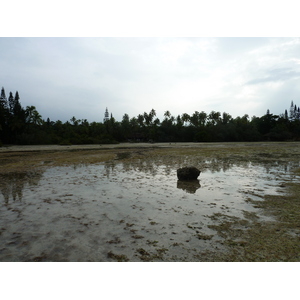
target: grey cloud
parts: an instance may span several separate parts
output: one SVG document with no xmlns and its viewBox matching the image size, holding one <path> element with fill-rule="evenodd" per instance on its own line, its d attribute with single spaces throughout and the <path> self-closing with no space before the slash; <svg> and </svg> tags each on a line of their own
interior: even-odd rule
<svg viewBox="0 0 300 300">
<path fill-rule="evenodd" d="M 268 71 L 267 73 L 264 77 L 258 78 L 247 82 L 247 84 L 257 84 L 269 82 L 283 81 L 287 81 L 293 79 L 299 78 L 300 76 L 300 71 L 296 71 L 290 68 L 279 68 Z"/>
</svg>

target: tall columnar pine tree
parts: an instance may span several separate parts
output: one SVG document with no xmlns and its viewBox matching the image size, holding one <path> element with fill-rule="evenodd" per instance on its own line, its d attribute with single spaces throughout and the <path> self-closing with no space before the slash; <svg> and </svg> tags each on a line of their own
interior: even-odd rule
<svg viewBox="0 0 300 300">
<path fill-rule="evenodd" d="M 290 112 L 290 119 L 293 120 L 294 120 L 294 105 L 293 101 L 291 101 Z"/>
<path fill-rule="evenodd" d="M 16 91 L 14 101 L 15 101 L 15 105 L 18 104 L 16 105 L 20 104 L 19 101 L 20 99 L 18 91 Z"/>
<path fill-rule="evenodd" d="M 13 95 L 11 91 L 9 94 L 8 102 L 9 106 L 9 110 L 11 114 L 14 114 L 15 101 Z"/>
<path fill-rule="evenodd" d="M 284 119 L 288 120 L 288 113 L 287 109 L 285 110 Z"/>
<path fill-rule="evenodd" d="M 3 126 L 5 126 L 5 122 L 6 108 L 6 100 L 4 88 L 2 86 L 0 97 L 0 134 L 3 129 Z M 1 142 L 1 134 L 0 136 L 0 144 Z"/>
<path fill-rule="evenodd" d="M 0 100 L 0 117 L 3 118 L 4 118 L 4 114 L 8 113 L 7 112 L 8 106 L 4 88 L 2 87 L 1 91 Z"/>
<path fill-rule="evenodd" d="M 299 120 L 300 120 L 300 107 L 298 107 L 296 113 L 296 119 Z"/>
<path fill-rule="evenodd" d="M 296 104 L 294 107 L 294 118 L 295 120 L 299 120 L 300 117 L 299 112 L 299 107 L 297 108 Z"/>
<path fill-rule="evenodd" d="M 4 87 L 2 87 L 1 92 L 0 100 L 1 99 L 2 100 L 6 100 L 5 90 Z"/>
</svg>

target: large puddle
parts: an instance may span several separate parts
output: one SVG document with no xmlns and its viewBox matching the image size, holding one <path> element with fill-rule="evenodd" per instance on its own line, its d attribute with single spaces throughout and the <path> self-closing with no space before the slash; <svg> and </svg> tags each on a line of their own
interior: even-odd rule
<svg viewBox="0 0 300 300">
<path fill-rule="evenodd" d="M 299 167 L 299 163 L 295 165 L 284 163 L 261 164 L 250 162 L 238 163 L 222 161 L 205 161 L 198 181 L 190 182 L 181 182 L 177 180 L 176 171 L 182 162 L 165 163 L 160 159 L 148 161 L 140 159 L 135 161 L 117 160 L 104 164 L 82 165 L 63 167 L 50 167 L 44 172 L 34 172 L 0 175 L 0 261 L 148 261 L 193 261 L 198 259 L 200 254 L 206 251 L 222 251 L 224 247 L 221 242 L 222 238 L 210 227 L 214 222 L 214 215 L 223 215 L 245 219 L 251 214 L 262 220 L 272 219 L 253 206 L 247 199 L 262 200 L 265 194 L 277 194 L 282 192 L 284 181 L 299 180 L 289 171 L 295 167 Z"/>
</svg>

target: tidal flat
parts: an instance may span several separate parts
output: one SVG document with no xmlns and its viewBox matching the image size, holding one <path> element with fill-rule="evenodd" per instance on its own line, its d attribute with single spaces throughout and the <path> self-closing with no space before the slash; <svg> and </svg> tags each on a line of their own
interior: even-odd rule
<svg viewBox="0 0 300 300">
<path fill-rule="evenodd" d="M 111 261 L 130 262 L 160 262 L 164 261 L 183 262 L 236 261 L 300 261 L 300 146 L 299 142 L 266 143 L 206 143 L 136 144 L 69 146 L 16 146 L 0 148 L 0 261 L 62 261 L 107 262 Z M 185 166 L 194 166 L 201 170 L 198 180 L 189 182 L 179 181 L 176 174 L 177 169 Z"/>
</svg>

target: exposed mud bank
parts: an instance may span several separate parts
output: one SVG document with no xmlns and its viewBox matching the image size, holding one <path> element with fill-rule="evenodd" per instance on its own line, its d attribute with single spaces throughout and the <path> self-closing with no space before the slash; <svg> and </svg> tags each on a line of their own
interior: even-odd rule
<svg viewBox="0 0 300 300">
<path fill-rule="evenodd" d="M 103 149 L 84 148 L 52 150 L 33 149 L 24 151 L 3 151 L 0 155 L 0 261 L 299 261 L 299 247 L 300 227 L 294 212 L 299 203 L 287 192 L 299 185 L 299 175 L 293 171 L 300 167 L 299 143 L 231 143 L 227 144 L 214 144 L 150 145 L 134 147 L 125 145 Z M 187 165 L 194 165 L 202 171 L 198 181 L 191 182 L 177 181 L 176 169 Z M 290 206 L 280 206 L 280 198 L 283 203 L 293 203 L 293 212 Z M 280 210 L 290 217 L 283 219 Z"/>
</svg>

